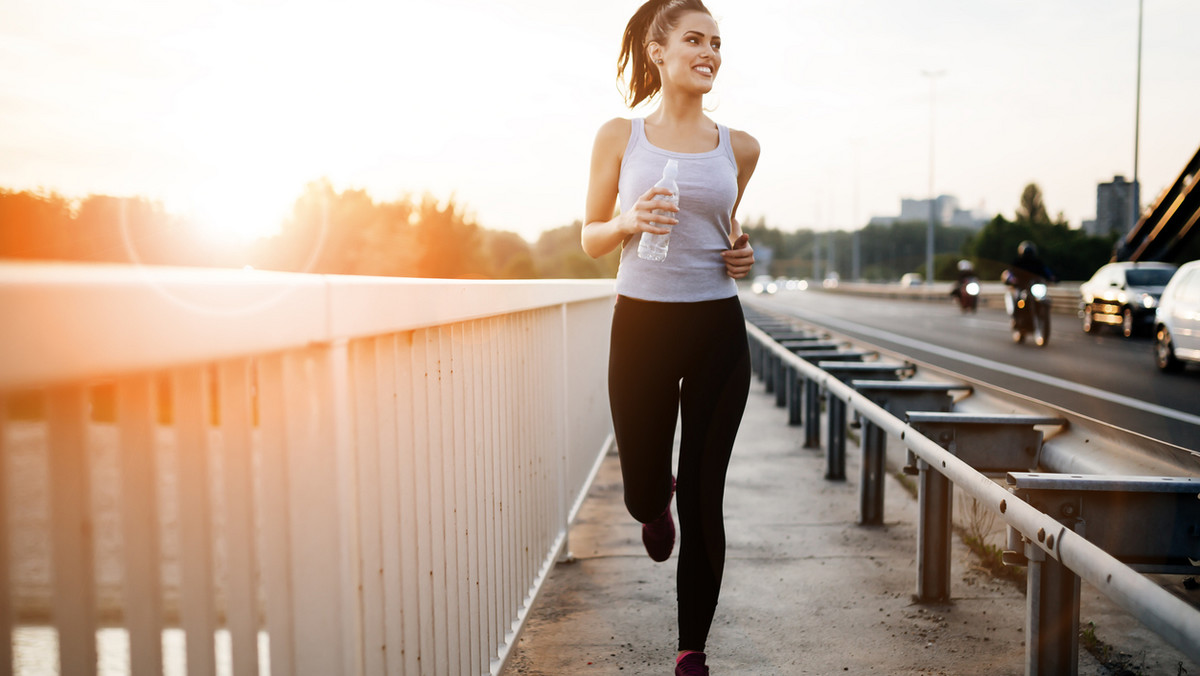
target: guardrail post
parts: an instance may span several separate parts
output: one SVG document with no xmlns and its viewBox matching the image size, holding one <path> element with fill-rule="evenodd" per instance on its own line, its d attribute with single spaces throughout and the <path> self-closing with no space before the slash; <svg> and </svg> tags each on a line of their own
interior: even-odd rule
<svg viewBox="0 0 1200 676">
<path fill-rule="evenodd" d="M 773 393 L 775 388 L 775 375 L 776 371 L 775 366 L 778 360 L 777 356 L 767 350 L 764 350 L 762 379 L 764 383 L 765 392 L 769 393 Z"/>
<path fill-rule="evenodd" d="M 1078 671 L 1078 637 L 1080 582 L 1079 577 L 1057 560 L 1047 556 L 1040 547 L 1027 542 L 1025 550 L 1027 559 L 1026 676 L 1075 675 Z"/>
<path fill-rule="evenodd" d="M 827 398 L 827 450 L 826 454 L 827 466 L 825 480 L 844 481 L 846 477 L 845 472 L 846 410 L 846 406 L 843 400 L 830 391 Z"/>
<path fill-rule="evenodd" d="M 827 452 L 827 468 L 826 480 L 845 480 L 846 414 L 846 404 L 841 398 L 830 392 L 827 410 L 828 439 Z M 897 380 L 902 372 L 912 368 L 907 364 L 877 361 L 873 362 L 862 362 L 860 357 L 850 352 L 846 361 L 817 361 L 817 365 L 825 371 L 845 382 L 862 375 L 871 375 L 891 381 Z"/>
<path fill-rule="evenodd" d="M 1200 532 L 1200 503 L 1196 500 L 1200 479 L 1184 477 L 1043 474 L 1036 472 L 1009 472 L 1008 479 L 1012 493 L 1139 572 L 1192 573 L 1197 569 L 1191 562 L 1200 554 L 1196 533 Z M 1055 558 L 1047 557 L 1041 546 L 1023 538 L 1024 548 L 1018 549 L 1015 534 L 1011 537 L 1005 562 L 1027 564 L 1027 674 L 1077 673 L 1080 578 Z M 1039 531 L 1034 537 L 1049 546 L 1062 534 Z M 1015 555 L 1019 551 L 1024 552 L 1024 561 Z"/>
<path fill-rule="evenodd" d="M 760 360 L 761 356 L 761 349 L 758 340 L 751 334 L 747 332 L 748 348 L 752 375 L 757 376 L 761 378 Z"/>
<path fill-rule="evenodd" d="M 951 526 L 953 497 L 953 483 L 923 460 L 918 460 L 919 476 L 919 501 L 917 583 L 916 600 L 922 602 L 947 601 L 950 597 Z"/>
<path fill-rule="evenodd" d="M 788 391 L 790 388 L 790 373 L 792 369 L 781 359 L 776 359 L 775 380 L 775 407 L 780 408 L 786 407 L 787 402 Z"/>
<path fill-rule="evenodd" d="M 821 405 L 820 386 L 818 382 L 810 378 L 806 378 L 804 382 L 804 435 L 805 439 L 804 448 L 818 449 L 820 445 L 820 435 L 819 422 Z"/>
<path fill-rule="evenodd" d="M 1004 414 L 980 415 L 928 412 L 910 412 L 906 417 L 916 432 L 935 442 L 982 474 L 993 476 L 1037 465 L 1043 437 L 1036 425 L 1062 425 L 1067 422 L 1061 418 Z M 919 519 L 918 597 L 923 601 L 949 597 L 949 547 L 953 509 L 952 494 L 953 487 L 949 480 L 924 460 L 918 460 L 920 478 Z"/>
<path fill-rule="evenodd" d="M 862 425 L 862 440 L 861 444 L 863 455 L 861 467 L 860 496 L 860 525 L 882 525 L 883 521 L 886 462 L 886 436 L 884 430 L 867 418 Z"/>
<path fill-rule="evenodd" d="M 853 386 L 860 392 L 895 416 L 902 418 L 911 410 L 947 410 L 953 405 L 949 391 L 955 389 L 969 390 L 969 386 L 914 382 L 910 381 L 902 382 L 879 380 L 853 380 Z M 884 476 L 886 472 L 886 434 L 867 419 L 863 425 L 863 477 L 860 489 L 860 523 L 867 525 L 878 525 L 883 523 Z"/>
<path fill-rule="evenodd" d="M 799 426 L 802 422 L 803 413 L 802 402 L 802 392 L 804 379 L 795 367 L 789 367 L 787 379 L 788 397 L 788 425 L 793 426 Z"/>
</svg>

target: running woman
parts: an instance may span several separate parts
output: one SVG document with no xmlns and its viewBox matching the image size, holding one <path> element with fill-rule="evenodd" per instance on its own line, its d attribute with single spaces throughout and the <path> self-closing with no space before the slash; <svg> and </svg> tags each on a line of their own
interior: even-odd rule
<svg viewBox="0 0 1200 676">
<path fill-rule="evenodd" d="M 582 246 L 594 258 L 621 247 L 610 348 L 609 391 L 628 512 L 641 523 L 645 550 L 654 561 L 665 561 L 673 551 L 676 533 L 669 504 L 674 493 L 679 520 L 677 591 L 679 637 L 676 676 L 708 675 L 704 650 L 719 596 L 725 558 L 723 499 L 727 468 L 748 395 L 750 372 L 746 332 L 735 280 L 747 276 L 754 262 L 753 250 L 734 216 L 761 150 L 753 136 L 716 123 L 705 114 L 702 97 L 712 89 L 722 63 L 719 26 L 701 0 L 649 0 L 627 23 L 618 63 L 618 78 L 625 81 L 629 108 L 658 97 L 658 108 L 644 118 L 610 120 L 597 131 L 592 154 Z M 638 258 L 638 244 L 643 235 L 671 233 L 668 254 L 662 262 Z M 678 207 L 653 198 L 670 190 L 653 187 L 671 158 L 677 161 Z M 673 441 L 677 420 L 682 420 L 677 476 L 672 475 Z"/>
</svg>

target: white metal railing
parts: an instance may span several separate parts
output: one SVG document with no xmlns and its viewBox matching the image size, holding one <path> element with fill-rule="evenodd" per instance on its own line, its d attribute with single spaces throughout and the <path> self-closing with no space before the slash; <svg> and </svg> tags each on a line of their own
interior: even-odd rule
<svg viewBox="0 0 1200 676">
<path fill-rule="evenodd" d="M 0 264 L 0 582 L 0 635 L 11 636 L 32 624 L 53 626 L 60 674 L 97 673 L 97 630 L 112 623 L 125 629 L 128 648 L 118 645 L 132 673 L 163 673 L 165 633 L 182 631 L 187 672 L 250 674 L 494 674 L 500 671 L 538 588 L 563 548 L 570 522 L 611 439 L 605 376 L 613 293 L 612 281 L 464 282 L 113 266 Z M 0 674 L 11 671 L 13 641 L 0 640 Z"/>
</svg>

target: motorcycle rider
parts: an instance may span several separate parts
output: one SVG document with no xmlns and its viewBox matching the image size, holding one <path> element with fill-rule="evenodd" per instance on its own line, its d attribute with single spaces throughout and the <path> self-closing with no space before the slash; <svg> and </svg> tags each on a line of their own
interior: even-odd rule
<svg viewBox="0 0 1200 676">
<path fill-rule="evenodd" d="M 970 260 L 963 259 L 957 262 L 957 276 L 956 281 L 949 293 L 959 306 L 963 312 L 975 312 L 977 304 L 977 296 L 979 289 L 977 284 L 978 278 Z M 976 283 L 975 289 L 971 292 L 969 284 Z"/>
<path fill-rule="evenodd" d="M 969 279 L 975 278 L 976 274 L 971 260 L 963 259 L 957 262 L 957 279 L 955 284 L 950 292 L 950 296 L 959 297 L 963 287 Z"/>
<path fill-rule="evenodd" d="M 1039 280 L 1052 281 L 1058 281 L 1053 272 L 1040 258 L 1035 244 L 1031 241 L 1025 240 L 1018 245 L 1018 255 L 1004 272 L 1002 278 L 1004 283 L 1014 287 L 1013 293 L 1020 289 L 1027 288 Z"/>
<path fill-rule="evenodd" d="M 1049 330 L 1049 314 L 1035 316 L 1030 313 L 1030 309 L 1021 302 L 1022 292 L 1033 288 L 1035 284 L 1058 280 L 1055 274 L 1041 259 L 1033 242 L 1026 240 L 1019 244 L 1017 257 L 1002 274 L 1002 281 L 1011 288 L 1005 297 L 1006 309 L 1012 321 L 1014 342 L 1022 343 L 1027 332 L 1033 332 L 1038 346 L 1044 346 L 1048 340 Z M 1044 308 L 1039 312 L 1046 312 Z"/>
</svg>

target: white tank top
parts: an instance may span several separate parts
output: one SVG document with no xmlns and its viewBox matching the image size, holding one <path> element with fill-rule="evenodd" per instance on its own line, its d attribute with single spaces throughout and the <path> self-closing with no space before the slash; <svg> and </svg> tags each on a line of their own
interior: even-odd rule
<svg viewBox="0 0 1200 676">
<path fill-rule="evenodd" d="M 622 213 L 631 210 L 638 199 L 660 179 L 667 159 L 678 160 L 679 211 L 676 216 L 679 222 L 673 227 L 666 259 L 660 262 L 641 259 L 636 254 L 641 234 L 630 238 L 623 246 L 616 282 L 616 293 L 637 299 L 664 302 L 693 302 L 723 299 L 737 295 L 736 282 L 727 275 L 722 252 L 730 247 L 731 215 L 738 194 L 737 165 L 730 143 L 728 128 L 718 124 L 719 138 L 717 149 L 701 153 L 682 153 L 670 151 L 651 145 L 644 132 L 644 118 L 632 119 L 631 134 L 622 159 L 619 181 L 619 200 Z"/>
</svg>

